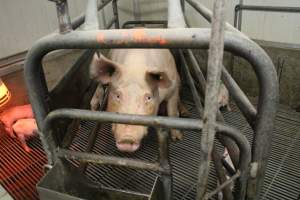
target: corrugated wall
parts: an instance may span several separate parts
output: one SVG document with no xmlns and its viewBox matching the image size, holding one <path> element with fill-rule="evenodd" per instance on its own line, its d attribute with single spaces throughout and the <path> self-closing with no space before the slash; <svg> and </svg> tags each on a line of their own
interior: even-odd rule
<svg viewBox="0 0 300 200">
<path fill-rule="evenodd" d="M 16 0 L 1 0 L 0 7 L 0 58 L 12 55 L 23 51 L 29 48 L 35 40 L 53 31 L 57 28 L 56 10 L 53 2 L 45 0 L 28 0 L 24 1 Z M 257 39 L 280 42 L 295 43 L 300 44 L 300 14 L 272 13 L 267 13 L 248 11 L 243 13 L 243 31 L 251 37 Z M 167 0 L 122 0 L 118 2 L 121 21 L 122 22 L 132 19 L 166 19 L 167 15 Z M 300 0 L 244 0 L 244 4 L 259 5 L 300 6 Z M 69 0 L 69 4 L 71 17 L 76 16 L 85 10 L 86 0 Z M 188 18 L 192 25 L 197 26 L 209 26 L 191 7 L 187 6 L 187 10 Z M 231 24 L 233 21 L 234 6 L 240 1 L 238 0 L 227 1 L 227 19 Z M 100 12 L 99 16 L 107 22 L 111 16 L 111 7 L 105 9 L 106 18 Z M 213 0 L 198 0 L 206 5 L 212 9 Z M 133 9 L 137 12 L 132 14 Z"/>
</svg>

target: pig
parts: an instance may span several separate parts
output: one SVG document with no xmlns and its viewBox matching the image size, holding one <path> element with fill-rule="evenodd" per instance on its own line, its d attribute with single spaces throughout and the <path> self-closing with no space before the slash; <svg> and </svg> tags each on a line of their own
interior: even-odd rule
<svg viewBox="0 0 300 200">
<path fill-rule="evenodd" d="M 28 105 L 17 106 L 10 108 L 6 110 L 0 114 L 0 120 L 4 126 L 5 131 L 9 134 L 10 137 L 15 138 L 14 132 L 13 131 L 12 126 L 18 119 L 25 118 L 33 118 L 34 116 L 31 105 L 30 104 L 26 104 Z"/>
<path fill-rule="evenodd" d="M 26 143 L 26 139 L 28 139 L 32 137 L 37 135 L 37 130 L 38 130 L 36 122 L 34 118 L 29 118 L 25 119 L 20 119 L 13 124 L 12 128 L 16 135 L 18 139 L 21 143 L 23 147 L 26 152 L 30 152 L 31 150 Z"/>
<path fill-rule="evenodd" d="M 220 85 L 218 99 L 218 105 L 220 109 L 224 108 L 228 110 L 228 111 L 232 111 L 231 110 L 229 103 L 229 93 L 226 87 L 222 82 Z"/>
<path fill-rule="evenodd" d="M 106 111 L 110 112 L 143 115 L 157 115 L 159 107 L 162 102 L 166 102 L 167 112 L 168 116 L 174 117 L 178 117 L 180 79 L 176 67 L 175 61 L 171 53 L 168 49 L 114 49 L 109 52 L 109 59 L 101 54 L 95 53 L 90 66 L 90 77 L 104 85 L 109 85 L 109 91 Z M 117 124 L 112 124 L 112 132 L 115 138 L 117 147 L 120 151 L 127 152 L 134 152 L 139 149 L 142 139 L 147 133 L 147 127 L 135 125 Z M 179 130 L 171 129 L 171 136 L 173 140 L 179 140 L 183 137 Z"/>
</svg>

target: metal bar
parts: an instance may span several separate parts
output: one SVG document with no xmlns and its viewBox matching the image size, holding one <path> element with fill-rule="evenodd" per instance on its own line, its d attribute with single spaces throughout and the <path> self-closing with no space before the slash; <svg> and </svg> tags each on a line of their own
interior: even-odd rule
<svg viewBox="0 0 300 200">
<path fill-rule="evenodd" d="M 113 12 L 115 20 L 115 28 L 118 29 L 120 28 L 119 21 L 118 11 L 117 0 L 113 0 L 112 3 Z"/>
<path fill-rule="evenodd" d="M 86 10 L 85 19 L 84 30 L 98 30 L 99 28 L 98 14 L 97 5 L 97 0 L 88 0 Z"/>
<path fill-rule="evenodd" d="M 160 25 L 160 24 L 164 26 L 165 27 L 167 27 L 167 21 L 163 20 L 144 20 L 136 21 L 132 20 L 134 21 L 126 21 L 122 26 L 122 28 L 127 28 L 128 25 L 143 25 L 143 26 L 147 24 L 156 24 Z"/>
<path fill-rule="evenodd" d="M 89 31 L 73 31 L 65 35 L 57 34 L 53 34 L 45 37 L 36 42 L 34 46 L 28 51 L 24 69 L 24 74 L 29 96 L 40 131 L 44 125 L 44 120 L 49 110 L 47 102 L 41 94 L 45 93 L 45 89 L 42 85 L 41 81 L 44 77 L 38 72 L 42 67 L 41 61 L 44 56 L 51 51 L 59 49 L 85 49 L 108 48 L 190 48 L 188 49 L 198 48 L 207 49 L 210 36 L 210 30 L 193 28 L 187 29 L 183 29 L 177 28 L 175 33 L 173 29 L 137 29 L 115 30 Z M 255 136 L 253 154 L 253 162 L 258 162 L 258 170 L 257 177 L 251 178 L 254 185 L 258 184 L 257 190 L 254 186 L 252 194 L 258 194 L 259 190 L 262 186 L 265 169 L 269 154 L 275 115 L 277 109 L 278 97 L 278 83 L 275 68 L 271 60 L 262 48 L 252 41 L 233 33 L 227 32 L 225 35 L 225 50 L 229 51 L 246 59 L 253 67 L 258 79 L 260 93 L 257 112 L 258 117 L 255 124 Z M 48 160 L 52 157 L 47 136 L 44 132 L 40 132 L 40 137 L 43 142 L 43 146 L 47 154 Z"/>
<path fill-rule="evenodd" d="M 69 119 L 76 119 L 89 120 L 110 123 L 118 123 L 125 124 L 142 125 L 149 126 L 170 128 L 192 130 L 202 130 L 203 124 L 201 120 L 194 119 L 180 118 L 169 117 L 151 116 L 139 115 L 123 114 L 119 114 L 107 112 L 91 111 L 87 110 L 73 109 L 58 109 L 49 113 L 46 118 L 44 124 L 43 132 L 49 132 L 52 127 L 52 122 L 58 119 L 68 118 Z M 250 159 L 250 146 L 245 136 L 241 134 L 235 129 L 231 127 L 226 126 L 222 124 L 216 123 L 216 130 L 218 133 L 223 134 L 233 139 L 237 144 L 241 150 L 240 161 L 239 167 L 242 166 L 241 170 L 243 170 L 245 166 L 240 163 L 248 163 L 247 159 Z"/>
<path fill-rule="evenodd" d="M 187 2 L 200 14 L 209 22 L 211 22 L 212 18 L 212 12 L 202 4 L 198 1 L 194 0 L 184 0 Z M 235 33 L 240 34 L 240 36 L 245 38 L 250 39 L 246 35 L 239 31 L 229 23 L 227 22 L 225 22 L 225 25 L 226 29 Z"/>
<path fill-rule="evenodd" d="M 238 170 L 235 175 L 234 175 L 229 179 L 224 182 L 224 183 L 219 186 L 213 191 L 209 193 L 206 195 L 205 195 L 204 199 L 207 200 L 211 198 L 215 195 L 220 191 L 226 187 L 229 186 L 230 182 L 231 183 L 240 177 L 241 174 Z"/>
<path fill-rule="evenodd" d="M 80 15 L 74 19 L 72 23 L 72 27 L 74 30 L 78 28 L 80 25 L 84 23 L 85 19 L 85 14 L 82 14 Z M 105 1 L 101 4 L 98 5 L 97 8 L 98 11 L 103 9 L 106 5 L 110 3 L 113 0 L 107 0 Z"/>
<path fill-rule="evenodd" d="M 243 10 L 256 11 L 260 11 L 277 12 L 281 12 L 296 13 L 300 13 L 300 7 L 289 7 L 271 6 L 265 6 L 247 5 L 242 5 L 240 4 L 235 7 L 236 10 Z"/>
<path fill-rule="evenodd" d="M 169 133 L 167 130 L 163 129 L 158 129 L 158 133 L 159 153 L 159 165 L 165 170 L 163 171 L 168 173 L 161 173 L 160 178 L 161 183 L 162 181 L 162 190 L 164 193 L 163 199 L 168 200 L 169 200 L 173 199 L 172 195 L 173 193 L 172 182 L 173 182 L 172 178 L 172 174 L 171 167 L 169 160 L 169 145 L 168 141 Z"/>
<path fill-rule="evenodd" d="M 226 176 L 225 171 L 222 165 L 221 157 L 217 150 L 215 145 L 214 145 L 212 154 L 212 158 L 214 163 L 215 169 L 216 174 L 221 185 L 227 181 L 227 180 Z M 233 200 L 232 190 L 231 189 L 229 185 L 226 186 L 222 188 L 223 198 L 225 200 Z"/>
<path fill-rule="evenodd" d="M 239 16 L 238 25 L 238 30 L 241 30 L 242 22 L 242 11 L 239 11 L 239 15 L 238 18 Z M 239 4 L 242 5 L 243 5 L 243 0 L 239 0 Z"/>
<path fill-rule="evenodd" d="M 223 57 L 224 41 L 224 24 L 225 20 L 224 11 L 224 0 L 215 0 L 213 13 L 211 38 L 209 51 L 207 73 L 207 82 L 205 96 L 205 102 L 203 118 L 203 128 L 201 138 L 201 150 L 199 170 L 198 174 L 197 195 L 196 199 L 202 200 L 205 195 L 207 187 L 208 177 L 210 167 L 211 155 L 214 143 L 215 133 L 215 125 L 218 108 L 218 97 Z"/>
<path fill-rule="evenodd" d="M 138 160 L 133 160 L 133 159 L 117 157 L 109 156 L 104 156 L 92 153 L 78 152 L 65 149 L 59 149 L 57 152 L 57 156 L 60 158 L 70 159 L 75 160 L 77 160 L 81 162 L 93 163 L 103 165 L 110 165 L 123 167 L 127 167 L 135 169 L 141 169 L 159 172 L 164 172 L 164 169 L 160 167 L 158 163 L 154 164 Z"/>
<path fill-rule="evenodd" d="M 202 102 L 200 97 L 198 93 L 194 83 L 193 78 L 187 65 L 187 63 L 183 54 L 181 50 L 180 52 L 179 52 L 182 63 L 182 67 L 186 75 L 187 81 L 189 86 L 192 93 L 193 98 L 196 106 L 196 108 L 199 114 L 200 119 L 202 118 L 203 110 L 203 108 L 201 102 Z"/>
<path fill-rule="evenodd" d="M 90 152 L 92 149 L 96 141 L 98 131 L 101 127 L 102 124 L 99 122 L 97 122 L 96 126 L 93 128 L 89 136 L 88 141 L 88 145 L 86 147 L 85 152 Z M 107 102 L 108 96 L 108 89 L 106 88 L 104 92 L 104 95 L 101 104 L 99 108 L 100 111 L 104 110 Z M 87 163 L 81 163 L 79 167 L 79 170 L 83 172 L 84 172 L 87 166 Z"/>
<path fill-rule="evenodd" d="M 201 88 L 201 92 L 204 97 L 205 94 L 206 82 L 205 78 L 197 61 L 192 51 L 191 50 L 187 50 L 189 58 L 190 58 L 193 70 L 199 83 L 200 83 Z M 233 162 L 235 167 L 237 167 L 238 163 L 239 155 L 239 150 L 236 145 L 230 138 L 226 137 L 221 137 L 217 136 L 218 139 L 222 144 L 224 146 L 228 149 L 229 154 Z M 224 123 L 224 119 L 221 112 L 219 111 L 218 110 L 217 116 L 217 120 L 220 122 Z"/>
<path fill-rule="evenodd" d="M 256 119 L 257 113 L 256 109 L 255 108 L 250 101 L 246 95 L 240 88 L 233 78 L 231 76 L 224 66 L 222 68 L 222 75 L 221 73 L 222 80 L 226 87 L 229 91 L 230 95 L 236 103 L 239 108 L 247 120 L 250 125 L 254 128 L 254 124 Z"/>
<path fill-rule="evenodd" d="M 67 0 L 50 0 L 56 3 L 57 14 L 59 26 L 59 32 L 62 34 L 70 32 L 72 29 L 72 27 L 69 13 Z"/>
<path fill-rule="evenodd" d="M 186 27 L 186 23 L 185 22 L 184 17 L 181 6 L 181 0 L 168 0 L 168 28 L 182 28 Z"/>
<path fill-rule="evenodd" d="M 115 22 L 116 24 L 116 19 L 114 16 L 108 23 L 106 27 L 106 29 L 110 29 Z"/>
</svg>

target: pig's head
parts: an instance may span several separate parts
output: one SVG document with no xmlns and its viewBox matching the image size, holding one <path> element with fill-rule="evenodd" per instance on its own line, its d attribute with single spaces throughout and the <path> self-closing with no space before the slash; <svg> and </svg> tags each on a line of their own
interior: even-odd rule
<svg viewBox="0 0 300 200">
<path fill-rule="evenodd" d="M 157 70 L 148 71 L 146 67 L 142 67 L 138 69 L 133 70 L 112 61 L 106 58 L 102 55 L 95 54 L 91 68 L 91 77 L 104 84 L 109 84 L 109 94 L 107 106 L 107 111 L 111 112 L 142 115 L 155 115 L 157 114 L 160 101 L 157 89 L 169 87 L 170 83 L 171 83 L 165 72 Z M 120 151 L 129 152 L 133 152 L 139 149 L 142 139 L 147 133 L 147 127 L 143 126 L 122 124 L 112 124 L 112 132 L 115 138 L 117 147 Z"/>
</svg>

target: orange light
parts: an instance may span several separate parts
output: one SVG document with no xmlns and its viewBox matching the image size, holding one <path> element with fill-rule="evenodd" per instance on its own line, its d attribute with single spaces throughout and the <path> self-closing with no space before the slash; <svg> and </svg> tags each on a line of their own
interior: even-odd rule
<svg viewBox="0 0 300 200">
<path fill-rule="evenodd" d="M 0 80 L 0 107 L 4 106 L 10 99 L 11 97 L 11 95 L 8 89 L 5 85 L 1 79 Z"/>
</svg>

